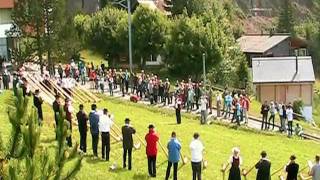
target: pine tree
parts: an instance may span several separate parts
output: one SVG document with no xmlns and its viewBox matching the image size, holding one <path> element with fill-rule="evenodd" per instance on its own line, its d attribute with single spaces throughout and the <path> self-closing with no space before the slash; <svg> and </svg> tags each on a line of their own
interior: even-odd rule
<svg viewBox="0 0 320 180">
<path fill-rule="evenodd" d="M 82 157 L 77 156 L 77 151 L 78 145 L 74 146 L 70 151 L 65 143 L 65 139 L 70 132 L 68 130 L 68 122 L 64 120 L 64 115 L 62 115 L 62 108 L 60 111 L 59 124 L 57 128 L 57 146 L 55 155 L 51 153 L 45 148 L 40 146 L 41 125 L 39 127 L 36 108 L 30 105 L 28 97 L 22 97 L 22 90 L 20 89 L 17 94 L 14 104 L 16 106 L 10 106 L 8 112 L 10 122 L 12 126 L 12 132 L 10 140 L 6 150 L 6 157 L 0 157 L 0 159 L 6 159 L 6 163 L 9 167 L 8 172 L 1 172 L 0 176 L 8 177 L 8 179 L 17 180 L 21 179 L 25 180 L 42 179 L 42 180 L 51 179 L 59 180 L 64 179 L 69 179 L 75 176 L 81 166 Z M 65 169 L 65 164 L 73 160 L 76 159 L 74 165 Z M 2 160 L 0 167 L 3 165 Z"/>
<path fill-rule="evenodd" d="M 291 0 L 284 0 L 284 4 L 279 16 L 279 18 L 277 30 L 280 33 L 290 33 L 293 35 L 295 35 L 294 26 L 294 11 Z"/>
<path fill-rule="evenodd" d="M 236 88 L 237 87 L 246 89 L 248 84 L 249 76 L 249 71 L 248 67 L 247 62 L 243 59 L 239 64 L 237 68 L 236 73 L 237 81 L 235 81 L 236 83 L 234 84 Z"/>
</svg>

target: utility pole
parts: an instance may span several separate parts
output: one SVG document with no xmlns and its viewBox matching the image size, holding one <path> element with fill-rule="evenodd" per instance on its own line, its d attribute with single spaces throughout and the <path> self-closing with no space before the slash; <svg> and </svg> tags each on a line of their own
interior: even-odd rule
<svg viewBox="0 0 320 180">
<path fill-rule="evenodd" d="M 206 56 L 205 58 L 205 53 L 202 54 L 203 62 L 203 77 L 204 85 L 205 87 L 206 82 L 206 78 L 205 65 L 205 60 Z"/>
<path fill-rule="evenodd" d="M 132 61 L 132 41 L 131 32 L 132 28 L 131 27 L 131 3 L 130 1 L 132 0 L 127 0 L 127 2 L 128 8 L 127 6 L 128 12 L 128 27 L 129 31 L 128 29 L 129 33 L 129 61 L 130 73 L 132 73 L 133 72 L 132 67 L 133 66 Z"/>
<path fill-rule="evenodd" d="M 134 72 L 133 71 L 132 54 L 132 35 L 131 18 L 131 0 L 127 0 L 127 6 L 123 4 L 126 1 L 124 0 L 117 0 L 114 2 L 111 3 L 117 5 L 124 7 L 122 8 L 126 8 L 128 11 L 128 27 L 129 43 L 128 41 L 129 45 L 129 63 L 130 73 Z"/>
</svg>

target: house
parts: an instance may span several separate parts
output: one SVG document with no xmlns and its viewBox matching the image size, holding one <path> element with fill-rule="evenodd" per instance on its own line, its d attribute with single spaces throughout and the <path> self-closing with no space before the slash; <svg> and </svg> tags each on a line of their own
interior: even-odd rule
<svg viewBox="0 0 320 180">
<path fill-rule="evenodd" d="M 250 35 L 245 35 L 239 38 L 237 41 L 239 44 L 242 52 L 246 55 L 249 66 L 251 67 L 252 63 L 252 58 L 257 57 L 285 57 L 290 55 L 291 46 L 290 43 L 290 36 L 288 35 L 259 35 L 251 34 L 253 35 L 248 34 Z"/>
<path fill-rule="evenodd" d="M 8 45 L 8 41 L 9 41 L 6 35 L 6 31 L 10 30 L 11 24 L 12 23 L 11 16 L 12 10 L 14 6 L 14 0 L 0 0 L 0 59 L 8 59 L 8 52 L 9 50 Z"/>
<path fill-rule="evenodd" d="M 252 63 L 253 84 L 255 88 L 257 99 L 261 102 L 266 101 L 270 102 L 271 101 L 287 103 L 291 102 L 292 103 L 296 100 L 301 99 L 304 104 L 303 113 L 306 119 L 312 119 L 313 89 L 315 78 L 312 61 L 312 58 L 308 56 L 294 56 L 292 57 L 275 57 L 253 58 Z"/>
</svg>

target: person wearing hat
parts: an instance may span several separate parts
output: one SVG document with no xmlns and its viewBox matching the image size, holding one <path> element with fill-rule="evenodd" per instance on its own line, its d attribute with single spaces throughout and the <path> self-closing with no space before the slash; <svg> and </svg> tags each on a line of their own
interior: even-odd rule
<svg viewBox="0 0 320 180">
<path fill-rule="evenodd" d="M 156 177 L 156 167 L 157 149 L 157 143 L 159 140 L 159 136 L 155 131 L 155 126 L 152 124 L 151 123 L 148 127 L 149 131 L 146 135 L 145 138 L 147 144 L 146 147 L 146 152 L 148 160 L 148 172 L 151 177 Z"/>
<path fill-rule="evenodd" d="M 54 112 L 55 126 L 57 130 L 58 126 L 58 125 L 60 113 L 60 108 L 62 107 L 60 99 L 60 95 L 58 93 L 55 97 L 55 101 L 53 102 L 52 107 Z M 57 131 L 56 133 L 56 140 L 57 138 Z"/>
<path fill-rule="evenodd" d="M 38 118 L 38 119 L 40 125 L 43 119 L 42 105 L 43 101 L 41 97 L 39 96 L 40 92 L 38 89 L 37 89 L 34 94 L 33 102 L 35 107 L 37 108 Z"/>
<path fill-rule="evenodd" d="M 286 110 L 286 114 L 288 123 L 288 135 L 291 136 L 292 136 L 293 132 L 293 112 L 294 114 L 293 109 L 291 104 L 290 102 Z"/>
<path fill-rule="evenodd" d="M 68 122 L 68 128 L 70 131 L 70 135 L 66 137 L 67 145 L 70 147 L 72 147 L 72 140 L 71 136 L 72 128 L 72 115 L 73 109 L 71 101 L 68 97 L 65 101 L 64 110 L 66 115 L 65 117 Z"/>
<path fill-rule="evenodd" d="M 271 178 L 270 174 L 271 164 L 270 160 L 267 159 L 267 153 L 264 151 L 262 151 L 260 155 L 261 155 L 261 159 L 260 160 L 255 166 L 255 167 L 258 171 L 257 172 L 256 180 L 270 180 Z"/>
<path fill-rule="evenodd" d="M 86 153 L 87 145 L 87 127 L 88 117 L 84 110 L 84 108 L 83 104 L 80 104 L 79 107 L 79 111 L 76 115 L 78 122 L 78 128 L 80 136 L 80 150 L 84 153 Z"/>
<path fill-rule="evenodd" d="M 126 158 L 128 153 L 128 170 L 131 170 L 132 168 L 132 153 L 133 143 L 133 139 L 132 135 L 136 133 L 136 131 L 130 124 L 130 119 L 128 118 L 125 119 L 125 124 L 122 128 L 123 145 L 123 168 L 126 168 Z"/>
<path fill-rule="evenodd" d="M 299 166 L 295 161 L 296 157 L 295 155 L 291 155 L 290 157 L 290 161 L 289 162 L 286 166 L 287 177 L 286 180 L 297 180 L 299 170 Z"/>
<path fill-rule="evenodd" d="M 98 148 L 99 134 L 99 115 L 96 110 L 97 108 L 96 104 L 92 104 L 91 106 L 91 110 L 92 110 L 89 114 L 90 130 L 92 137 L 92 147 L 94 158 L 95 160 L 98 156 L 97 149 Z"/>
</svg>

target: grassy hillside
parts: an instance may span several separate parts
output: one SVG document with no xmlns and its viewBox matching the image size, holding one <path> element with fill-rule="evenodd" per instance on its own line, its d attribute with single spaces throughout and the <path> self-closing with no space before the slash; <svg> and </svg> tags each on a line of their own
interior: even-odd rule
<svg viewBox="0 0 320 180">
<path fill-rule="evenodd" d="M 302 167 L 306 164 L 306 160 L 313 158 L 314 154 L 318 153 L 319 144 L 312 141 L 308 141 L 296 139 L 289 139 L 285 137 L 271 134 L 262 134 L 249 130 L 236 130 L 220 125 L 200 126 L 198 120 L 188 116 L 182 118 L 182 125 L 176 125 L 173 112 L 162 110 L 160 111 L 154 108 L 122 101 L 115 99 L 105 98 L 102 102 L 98 104 L 98 108 L 107 108 L 115 114 L 116 122 L 120 127 L 125 117 L 130 117 L 134 126 L 141 137 L 147 132 L 147 126 L 150 122 L 155 124 L 160 135 L 162 144 L 166 144 L 169 138 L 171 131 L 176 131 L 178 136 L 182 143 L 182 152 L 186 155 L 190 157 L 190 152 L 188 146 L 192 138 L 193 132 L 199 132 L 202 140 L 206 148 L 205 158 L 209 163 L 209 167 L 204 172 L 204 179 L 222 179 L 220 171 L 221 164 L 225 162 L 230 155 L 232 147 L 239 146 L 244 160 L 243 166 L 247 169 L 253 165 L 259 158 L 259 154 L 261 150 L 266 150 L 270 155 L 269 157 L 272 162 L 272 171 L 276 170 L 287 162 L 289 156 L 293 153 L 297 155 L 299 164 L 300 162 Z M 81 170 L 77 176 L 77 179 L 108 179 L 113 180 L 138 179 L 140 180 L 147 179 L 147 162 L 144 148 L 133 152 L 133 170 L 131 172 L 121 169 L 115 172 L 109 172 L 108 168 L 114 161 L 121 165 L 122 160 L 121 155 L 122 151 L 120 142 L 111 144 L 111 161 L 107 162 L 100 160 L 91 160 L 91 138 L 88 133 L 88 156 L 84 159 Z M 51 149 L 55 148 L 53 122 L 53 114 L 49 106 L 45 104 L 44 111 L 45 122 L 42 130 L 41 139 L 41 146 L 45 146 Z M 4 141 L 7 141 L 10 127 L 6 113 L 6 106 L 11 98 L 11 92 L 6 92 L 0 95 L 0 124 L 1 122 L 0 131 L 3 136 Z M 159 154 L 157 162 L 158 172 L 158 179 L 164 178 L 167 163 L 165 156 L 159 146 Z M 190 163 L 182 167 L 180 163 L 179 179 L 190 179 L 191 175 L 191 168 Z M 73 141 L 79 142 L 78 130 L 74 127 L 73 134 Z M 88 113 L 89 104 L 86 104 L 86 109 Z M 253 180 L 253 172 L 249 178 Z M 101 157 L 99 148 L 99 156 Z"/>
</svg>

